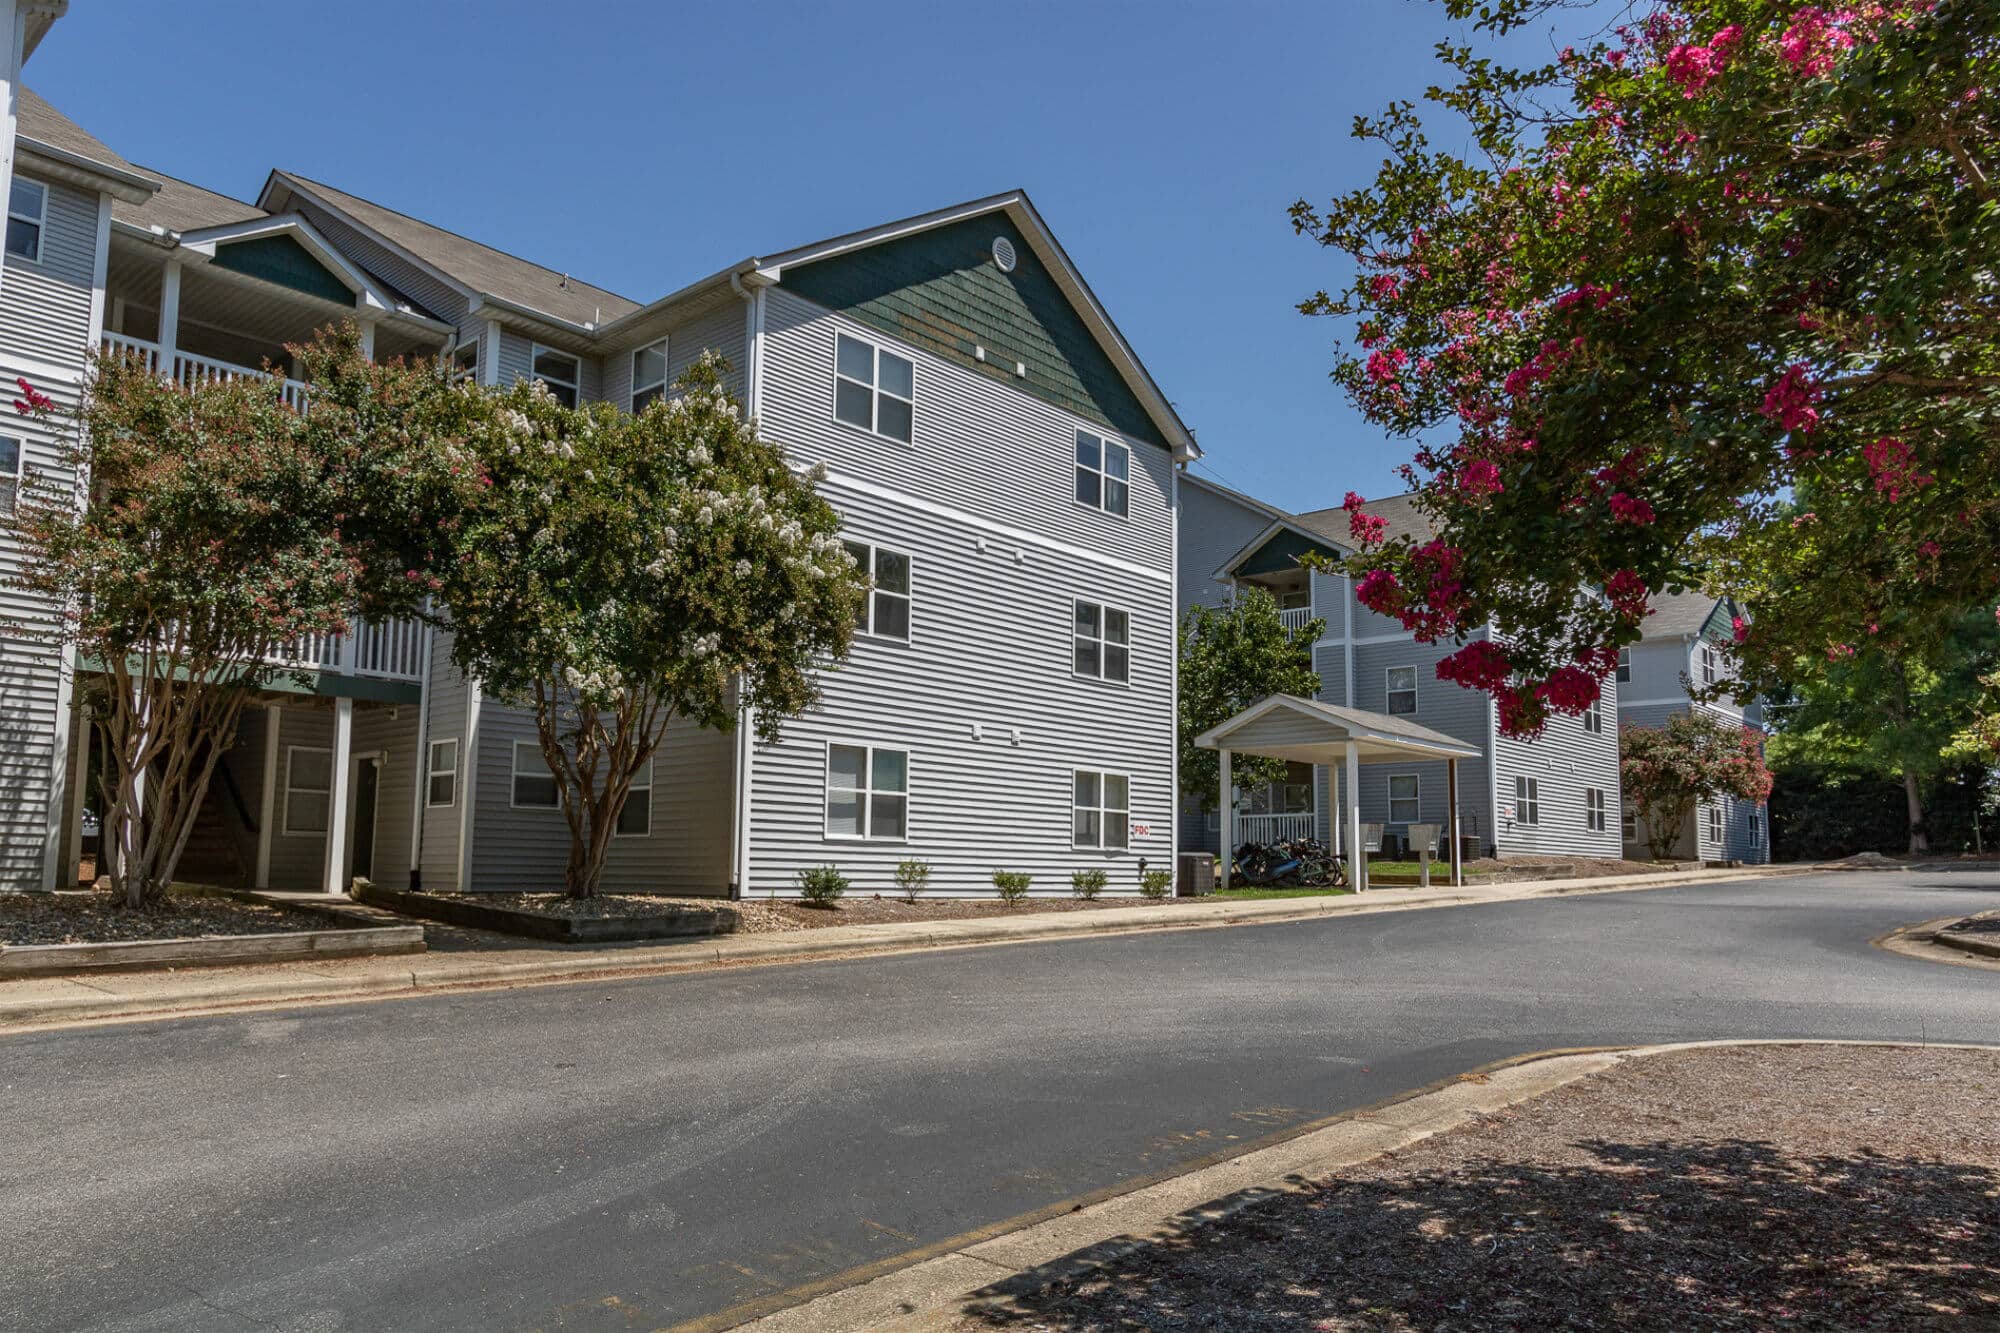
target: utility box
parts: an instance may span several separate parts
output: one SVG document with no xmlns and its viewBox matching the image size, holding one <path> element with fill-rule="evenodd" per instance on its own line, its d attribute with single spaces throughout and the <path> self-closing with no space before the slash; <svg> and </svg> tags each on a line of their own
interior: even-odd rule
<svg viewBox="0 0 2000 1333">
<path fill-rule="evenodd" d="M 1432 858 L 1438 853 L 1440 826 L 1432 824 L 1413 824 L 1408 826 L 1408 838 L 1410 849 L 1419 862 L 1419 882 L 1422 887 L 1429 887 Z"/>
<path fill-rule="evenodd" d="M 1216 861 L 1214 855 L 1204 852 L 1182 853 L 1179 858 L 1179 872 L 1177 876 L 1177 897 L 1197 897 L 1214 891 L 1216 884 Z"/>
</svg>

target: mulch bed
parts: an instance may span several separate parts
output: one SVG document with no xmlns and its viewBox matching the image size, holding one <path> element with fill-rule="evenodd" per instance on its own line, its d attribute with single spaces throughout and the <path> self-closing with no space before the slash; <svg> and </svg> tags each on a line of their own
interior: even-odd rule
<svg viewBox="0 0 2000 1333">
<path fill-rule="evenodd" d="M 959 1318 L 953 1328 L 1395 1330 L 2000 1328 L 2000 1053 L 1943 1049 L 1796 1046 L 1689 1051 L 1638 1060 L 1167 1241 L 1145 1247 L 1095 1274 Z"/>
<path fill-rule="evenodd" d="M 2000 935 L 2000 915 L 1981 915 L 1963 919 L 1940 928 L 1941 931 L 1958 934 Z"/>
<path fill-rule="evenodd" d="M 209 936 L 231 936 L 329 929 L 329 922 L 311 914 L 221 897 L 175 892 L 154 907 L 127 909 L 109 891 L 92 890 L 83 892 L 0 894 L 0 944 L 27 945 L 163 940 Z"/>
<path fill-rule="evenodd" d="M 1071 898 L 1032 898 L 1019 904 L 973 899 L 921 898 L 913 905 L 895 897 L 848 895 L 831 908 L 811 907 L 796 899 L 753 897 L 733 902 L 715 898 L 606 893 L 589 900 L 572 900 L 559 893 L 438 894 L 433 896 L 545 914 L 587 918 L 658 915 L 694 910 L 732 909 L 741 917 L 735 933 L 777 933 L 838 926 L 901 922 L 976 919 L 1037 913 L 1148 905 L 1150 900 L 1129 896 L 1082 900 Z"/>
</svg>

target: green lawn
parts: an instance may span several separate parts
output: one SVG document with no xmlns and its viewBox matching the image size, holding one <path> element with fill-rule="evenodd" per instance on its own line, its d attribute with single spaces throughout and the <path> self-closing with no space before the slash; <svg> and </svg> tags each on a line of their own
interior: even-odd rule
<svg viewBox="0 0 2000 1333">
<path fill-rule="evenodd" d="M 1246 887 L 1212 891 L 1207 897 L 1230 900 L 1284 899 L 1317 896 L 1338 896 L 1350 894 L 1351 889 L 1334 887 Z"/>
<path fill-rule="evenodd" d="M 1420 863 L 1413 861 L 1378 861 L 1370 861 L 1368 869 L 1371 875 L 1381 874 L 1417 876 L 1421 871 Z M 1450 869 L 1448 861 L 1437 859 L 1432 862 L 1432 880 L 1449 879 Z M 1469 877 L 1489 873 L 1492 868 L 1467 866 L 1464 871 Z"/>
</svg>

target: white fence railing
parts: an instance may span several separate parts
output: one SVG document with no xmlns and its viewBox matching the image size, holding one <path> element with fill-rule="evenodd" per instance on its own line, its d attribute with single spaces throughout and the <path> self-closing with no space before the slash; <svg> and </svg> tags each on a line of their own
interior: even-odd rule
<svg viewBox="0 0 2000 1333">
<path fill-rule="evenodd" d="M 267 372 L 185 352 L 175 351 L 168 377 L 185 386 L 200 382 L 216 382 L 239 378 L 270 378 Z M 118 333 L 106 332 L 103 337 L 104 348 L 109 353 L 140 357 L 152 371 L 161 372 L 161 348 L 156 344 Z M 281 381 L 284 400 L 296 409 L 303 411 L 307 404 L 308 386 L 302 381 L 286 378 Z"/>
<path fill-rule="evenodd" d="M 422 621 L 412 617 L 400 617 L 384 621 L 356 620 L 348 633 L 300 636 L 273 657 L 278 663 L 392 680 L 418 682 L 424 678 L 425 627 Z"/>
<path fill-rule="evenodd" d="M 1296 632 L 1304 627 L 1314 617 L 1312 607 L 1280 609 L 1279 614 L 1282 625 L 1288 630 Z"/>
<path fill-rule="evenodd" d="M 1236 840 L 1239 845 L 1246 843 L 1269 843 L 1293 840 L 1310 839 L 1315 836 L 1315 814 L 1310 812 L 1275 814 L 1237 814 L 1236 819 Z"/>
</svg>

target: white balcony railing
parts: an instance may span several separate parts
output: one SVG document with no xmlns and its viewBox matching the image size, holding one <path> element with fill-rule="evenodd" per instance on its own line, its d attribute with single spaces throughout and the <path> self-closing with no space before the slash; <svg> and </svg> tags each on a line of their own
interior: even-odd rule
<svg viewBox="0 0 2000 1333">
<path fill-rule="evenodd" d="M 1314 616 L 1313 609 L 1309 606 L 1300 608 L 1283 608 L 1278 613 L 1282 624 L 1287 630 L 1295 632 L 1303 628 Z"/>
<path fill-rule="evenodd" d="M 181 384 L 224 381 L 237 378 L 269 378 L 267 372 L 176 350 L 168 376 Z M 107 331 L 102 339 L 106 353 L 140 357 L 150 370 L 161 371 L 161 349 L 157 344 Z M 286 378 L 282 380 L 284 400 L 296 409 L 304 411 L 309 387 L 302 381 Z"/>
<path fill-rule="evenodd" d="M 1236 818 L 1236 840 L 1239 845 L 1246 843 L 1270 843 L 1293 840 L 1310 839 L 1315 836 L 1315 814 L 1310 812 L 1274 814 L 1238 814 Z"/>
<path fill-rule="evenodd" d="M 405 617 L 382 621 L 356 620 L 347 634 L 304 635 L 286 646 L 272 659 L 278 663 L 368 677 L 411 682 L 422 681 L 425 667 L 425 625 L 417 618 Z"/>
</svg>

